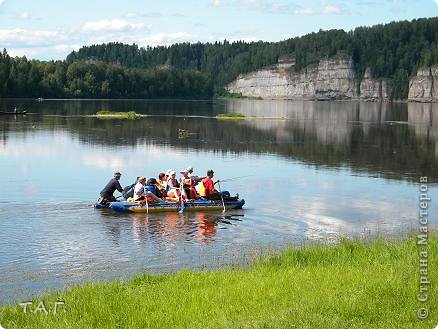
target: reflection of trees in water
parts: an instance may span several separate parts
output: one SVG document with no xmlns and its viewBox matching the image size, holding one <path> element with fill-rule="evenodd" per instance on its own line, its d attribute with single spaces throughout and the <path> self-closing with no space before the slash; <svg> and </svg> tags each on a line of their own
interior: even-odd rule
<svg viewBox="0 0 438 329">
<path fill-rule="evenodd" d="M 238 112 L 247 115 L 267 116 L 271 115 L 288 119 L 279 121 L 265 120 L 246 120 L 243 124 L 268 133 L 271 136 L 275 136 L 275 144 L 276 153 L 300 159 L 304 161 L 322 165 L 335 166 L 349 165 L 355 169 L 381 173 L 386 176 L 398 178 L 406 176 L 416 180 L 418 174 L 427 174 L 433 177 L 437 169 L 438 129 L 438 104 L 420 104 L 345 102 L 304 102 L 251 101 L 247 102 L 232 101 L 227 104 L 229 112 Z M 272 110 L 266 113 L 267 108 Z"/>
<path fill-rule="evenodd" d="M 0 120 L 0 125 L 1 129 L 0 136 L 0 145 L 6 146 L 8 138 L 8 136 L 10 132 L 10 126 L 9 122 L 5 121 L 6 120 L 1 120 L 1 117 Z"/>
<path fill-rule="evenodd" d="M 113 146 L 135 146 L 139 144 L 169 145 L 180 148 L 221 152 L 246 153 L 274 153 L 287 158 L 298 159 L 311 164 L 338 167 L 347 165 L 357 170 L 399 179 L 406 177 L 416 180 L 419 174 L 429 175 L 433 178 L 437 169 L 438 113 L 437 104 L 405 104 L 338 102 L 312 102 L 244 101 L 238 100 L 224 103 L 225 111 L 238 112 L 246 114 L 285 117 L 285 120 L 261 119 L 251 119 L 240 121 L 223 121 L 215 119 L 167 116 L 148 117 L 137 120 L 106 120 L 84 117 L 40 116 L 29 116 L 13 123 L 10 118 L 0 118 L 3 129 L 3 140 L 7 139 L 8 130 L 27 132 L 31 129 L 30 122 L 38 120 L 38 125 L 48 130 L 67 130 L 77 136 L 82 143 Z M 179 129 L 187 130 L 191 134 L 186 138 L 180 138 Z"/>
<path fill-rule="evenodd" d="M 15 106 L 20 110 L 26 110 L 30 113 L 71 116 L 88 115 L 94 114 L 100 110 L 121 111 L 134 111 L 141 114 L 156 115 L 198 115 L 213 116 L 222 109 L 222 102 L 215 102 L 211 100 L 200 101 L 178 100 L 73 100 L 45 100 L 42 102 L 30 99 L 9 99 L 0 101 L 0 111 L 11 111 Z"/>
</svg>

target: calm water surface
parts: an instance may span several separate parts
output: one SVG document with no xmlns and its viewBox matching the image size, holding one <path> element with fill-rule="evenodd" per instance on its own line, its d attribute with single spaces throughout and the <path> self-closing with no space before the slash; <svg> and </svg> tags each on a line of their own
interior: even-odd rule
<svg viewBox="0 0 438 329">
<path fill-rule="evenodd" d="M 379 234 L 391 238 L 417 228 L 419 175 L 429 176 L 430 226 L 437 226 L 438 201 L 438 104 L 403 104 L 336 102 L 251 101 L 245 100 L 192 102 L 188 101 L 60 101 L 2 100 L 0 110 L 10 110 L 16 106 L 34 113 L 25 117 L 0 117 L 0 166 L 1 174 L 0 205 L 0 302 L 12 302 L 30 298 L 39 292 L 67 287 L 85 280 L 123 278 L 142 272 L 163 273 L 185 268 L 199 269 L 244 262 L 260 249 L 275 248 L 308 240 L 334 241 L 341 236 L 364 236 Z M 246 201 L 245 210 L 222 213 L 117 214 L 93 209 L 92 204 L 115 170 L 122 171 L 122 185 L 129 185 L 138 175 L 154 176 L 168 168 L 180 170 L 191 164 L 201 176 L 211 167 L 220 179 L 239 178 L 222 183 L 222 188 L 241 195 Z M 79 115 L 94 113 L 101 109 L 124 111 L 133 110 L 150 116 L 134 121 L 103 120 Z M 237 112 L 256 117 L 241 121 L 218 121 L 213 116 L 226 112 Z M 179 136 L 178 129 L 189 130 L 189 136 Z"/>
</svg>

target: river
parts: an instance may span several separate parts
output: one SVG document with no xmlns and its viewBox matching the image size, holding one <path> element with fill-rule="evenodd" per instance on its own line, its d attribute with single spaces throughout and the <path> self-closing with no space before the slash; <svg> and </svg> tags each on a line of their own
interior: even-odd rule
<svg viewBox="0 0 438 329">
<path fill-rule="evenodd" d="M 187 268 L 196 270 L 245 263 L 264 251 L 319 240 L 332 243 L 342 237 L 365 237 L 377 235 L 392 239 L 418 228 L 419 194 L 419 176 L 428 176 L 430 227 L 437 226 L 438 200 L 438 104 L 237 100 L 208 101 L 80 100 L 0 100 L 0 111 L 9 111 L 16 106 L 31 113 L 26 116 L 0 116 L 0 163 L 2 187 L 0 191 L 0 303 L 23 301 L 49 289 L 57 290 L 90 280 L 123 279 L 140 272 L 162 273 Z M 150 178 L 169 168 L 181 170 L 191 165 L 200 176 L 212 167 L 218 179 L 236 178 L 222 183 L 222 188 L 241 195 L 246 201 L 244 209 L 223 213 L 116 214 L 109 211 L 96 210 L 91 206 L 114 171 L 122 171 L 121 185 L 131 184 L 139 174 Z M 135 111 L 149 116 L 136 120 L 105 120 L 84 116 L 102 110 Z M 243 113 L 247 120 L 216 120 L 215 115 L 228 112 Z M 181 136 L 179 128 L 190 132 Z"/>
</svg>

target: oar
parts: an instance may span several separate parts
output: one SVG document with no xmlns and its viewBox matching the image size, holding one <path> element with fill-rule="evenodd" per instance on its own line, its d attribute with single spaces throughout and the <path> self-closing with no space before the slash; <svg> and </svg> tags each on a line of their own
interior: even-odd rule
<svg viewBox="0 0 438 329">
<path fill-rule="evenodd" d="M 222 194 L 220 185 L 219 180 L 217 182 L 219 190 L 220 196 L 221 194 L 221 199 L 223 207 L 223 213 L 227 212 L 226 211 L 225 205 L 224 203 L 223 196 Z"/>
<path fill-rule="evenodd" d="M 146 207 L 147 213 L 148 215 L 148 204 L 147 196 L 144 198 L 146 198 L 145 202 L 146 200 Z"/>
<path fill-rule="evenodd" d="M 182 178 L 180 181 L 180 197 L 181 199 L 180 204 L 181 206 L 179 212 L 181 214 L 183 213 L 185 209 L 185 205 L 183 200 L 182 185 L 183 187 Z"/>
</svg>

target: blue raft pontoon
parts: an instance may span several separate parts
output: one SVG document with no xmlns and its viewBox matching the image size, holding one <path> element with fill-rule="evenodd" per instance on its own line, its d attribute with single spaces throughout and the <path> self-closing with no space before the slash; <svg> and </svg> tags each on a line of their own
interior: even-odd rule
<svg viewBox="0 0 438 329">
<path fill-rule="evenodd" d="M 116 202 L 113 202 L 108 205 L 102 205 L 96 204 L 95 208 L 110 208 L 117 212 L 149 213 L 162 212 L 175 212 L 181 210 L 181 204 L 172 202 L 160 203 L 150 203 L 148 204 L 139 202 L 120 201 Z M 184 205 L 184 211 L 212 211 L 223 210 L 225 205 L 225 210 L 236 209 L 241 209 L 245 203 L 245 199 L 239 199 L 237 200 L 224 200 L 223 204 L 221 200 L 197 200 L 190 202 L 186 202 Z"/>
</svg>

